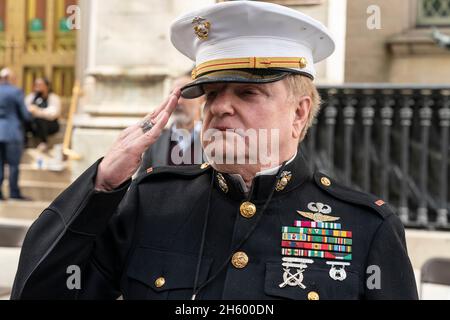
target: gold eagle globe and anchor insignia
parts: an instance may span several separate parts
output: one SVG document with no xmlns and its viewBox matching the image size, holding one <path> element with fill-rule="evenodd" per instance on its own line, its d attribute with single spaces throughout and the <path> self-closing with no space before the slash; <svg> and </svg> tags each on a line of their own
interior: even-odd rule
<svg viewBox="0 0 450 320">
<path fill-rule="evenodd" d="M 308 219 L 310 219 L 316 222 L 332 222 L 336 221 L 340 219 L 340 217 L 336 217 L 327 214 L 330 214 L 332 210 L 331 206 L 318 202 L 316 203 L 312 202 L 308 204 L 308 209 L 312 211 L 312 212 L 297 211 L 300 215 Z"/>
<path fill-rule="evenodd" d="M 202 40 L 204 40 L 208 39 L 209 34 L 211 26 L 211 23 L 205 19 L 201 17 L 196 17 L 192 20 L 192 24 L 194 25 L 194 31 L 198 38 Z"/>
<path fill-rule="evenodd" d="M 289 171 L 283 171 L 280 178 L 277 182 L 276 187 L 276 191 L 280 192 L 280 191 L 284 190 L 287 185 L 291 179 L 292 177 L 292 173 Z"/>
</svg>

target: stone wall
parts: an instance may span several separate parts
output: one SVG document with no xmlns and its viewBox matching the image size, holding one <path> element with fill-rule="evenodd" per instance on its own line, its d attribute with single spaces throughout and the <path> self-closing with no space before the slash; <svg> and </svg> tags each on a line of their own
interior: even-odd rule
<svg viewBox="0 0 450 320">
<path fill-rule="evenodd" d="M 394 5 L 391 0 L 348 0 L 347 15 L 347 26 L 345 72 L 345 82 L 381 82 L 404 83 L 448 83 L 450 79 L 450 51 L 438 47 L 431 38 L 431 28 L 417 27 L 417 0 L 396 0 Z M 367 19 L 371 16 L 367 12 L 367 8 L 372 5 L 380 7 L 381 29 L 371 30 L 367 28 Z M 443 33 L 450 34 L 450 29 L 442 28 Z"/>
</svg>

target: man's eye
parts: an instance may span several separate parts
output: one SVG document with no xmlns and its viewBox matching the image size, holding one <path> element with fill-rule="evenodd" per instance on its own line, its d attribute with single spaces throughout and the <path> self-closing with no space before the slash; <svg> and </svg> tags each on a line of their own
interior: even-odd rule
<svg viewBox="0 0 450 320">
<path fill-rule="evenodd" d="M 249 96 L 256 95 L 257 93 L 256 91 L 252 90 L 246 90 L 242 92 L 242 95 Z"/>
</svg>

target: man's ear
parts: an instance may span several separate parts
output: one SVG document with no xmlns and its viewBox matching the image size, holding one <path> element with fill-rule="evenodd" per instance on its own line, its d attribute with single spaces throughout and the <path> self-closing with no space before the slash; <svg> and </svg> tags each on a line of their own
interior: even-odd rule
<svg viewBox="0 0 450 320">
<path fill-rule="evenodd" d="M 307 124 L 309 115 L 311 111 L 312 105 L 312 101 L 311 97 L 307 96 L 303 96 L 296 101 L 294 113 L 293 127 L 292 134 L 293 138 L 298 139 L 300 138 L 304 129 Z"/>
</svg>

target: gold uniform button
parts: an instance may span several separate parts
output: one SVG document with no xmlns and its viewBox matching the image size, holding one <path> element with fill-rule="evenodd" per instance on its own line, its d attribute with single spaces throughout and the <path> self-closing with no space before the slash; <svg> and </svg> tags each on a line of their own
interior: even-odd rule
<svg viewBox="0 0 450 320">
<path fill-rule="evenodd" d="M 310 291 L 312 292 L 309 292 L 307 296 L 308 300 L 319 300 L 319 298 L 320 298 L 318 293 L 314 291 Z"/>
<path fill-rule="evenodd" d="M 155 282 L 155 286 L 158 288 L 160 288 L 164 286 L 165 284 L 165 279 L 164 277 L 160 277 L 156 279 Z"/>
<path fill-rule="evenodd" d="M 330 179 L 326 177 L 322 177 L 321 180 L 322 185 L 326 186 L 327 187 L 331 185 L 331 183 Z"/>
<path fill-rule="evenodd" d="M 232 263 L 235 268 L 240 269 L 246 267 L 249 261 L 249 259 L 246 253 L 244 252 L 236 252 L 232 257 Z"/>
<path fill-rule="evenodd" d="M 249 202 L 245 202 L 241 204 L 240 209 L 240 213 L 243 217 L 247 218 L 250 218 L 254 216 L 256 212 L 256 207 L 253 203 Z"/>
</svg>

